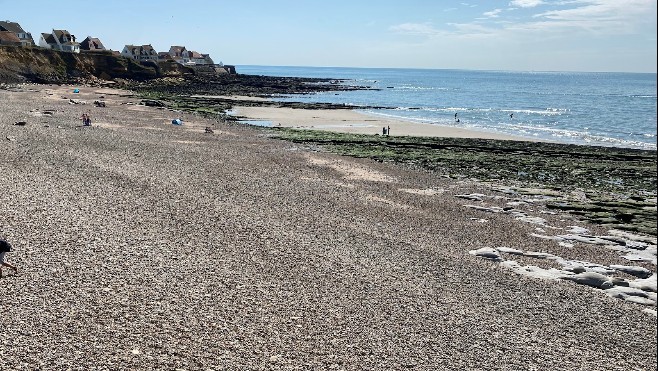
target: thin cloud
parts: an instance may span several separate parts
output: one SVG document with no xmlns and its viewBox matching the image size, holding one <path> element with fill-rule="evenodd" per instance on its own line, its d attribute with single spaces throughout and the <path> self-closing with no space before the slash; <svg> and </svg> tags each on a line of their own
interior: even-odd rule
<svg viewBox="0 0 658 371">
<path fill-rule="evenodd" d="M 514 0 L 509 3 L 510 6 L 513 6 L 523 8 L 529 8 L 536 7 L 543 4 L 545 2 L 542 0 Z"/>
<path fill-rule="evenodd" d="M 646 20 L 646 14 L 655 14 L 656 10 L 655 0 L 629 0 L 621 2 L 614 0 L 587 0 L 578 2 L 581 6 L 567 9 L 553 10 L 534 15 L 533 18 L 542 19 L 535 24 L 540 28 L 545 29 L 544 25 L 549 24 L 555 27 L 588 29 L 590 31 L 602 33 L 633 32 L 635 25 L 642 23 Z M 531 22 L 525 26 L 532 26 Z"/>
<path fill-rule="evenodd" d="M 494 10 L 487 12 L 483 13 L 483 17 L 484 16 L 488 18 L 495 18 L 499 17 L 500 13 L 504 10 L 500 9 L 494 9 Z"/>
<path fill-rule="evenodd" d="M 631 34 L 650 23 L 655 23 L 656 5 L 655 0 L 629 0 L 622 2 L 615 0 L 566 0 L 551 3 L 552 6 L 559 6 L 563 9 L 555 9 L 538 13 L 522 21 L 517 18 L 513 21 L 502 16 L 507 13 L 502 8 L 483 13 L 485 17 L 474 18 L 471 22 L 457 23 L 449 23 L 438 27 L 430 23 L 405 23 L 389 27 L 391 31 L 402 34 L 430 37 L 438 36 L 447 37 L 489 38 L 494 37 L 506 38 L 529 37 L 534 37 L 538 34 L 549 36 L 558 37 L 583 31 L 592 34 L 604 35 L 619 34 Z M 540 0 L 514 0 L 510 4 L 529 7 L 530 3 L 539 4 Z M 495 23 L 491 22 L 496 19 Z"/>
<path fill-rule="evenodd" d="M 403 34 L 420 35 L 425 35 L 429 36 L 434 35 L 441 32 L 428 23 L 405 23 L 392 26 L 389 29 L 394 32 Z"/>
</svg>

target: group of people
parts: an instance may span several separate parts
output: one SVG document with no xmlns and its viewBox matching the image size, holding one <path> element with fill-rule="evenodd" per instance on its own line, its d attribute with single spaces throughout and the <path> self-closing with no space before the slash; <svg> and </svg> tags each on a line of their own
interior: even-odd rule
<svg viewBox="0 0 658 371">
<path fill-rule="evenodd" d="M 83 126 L 91 126 L 91 120 L 90 115 L 85 113 L 85 114 L 82 115 Z"/>
</svg>

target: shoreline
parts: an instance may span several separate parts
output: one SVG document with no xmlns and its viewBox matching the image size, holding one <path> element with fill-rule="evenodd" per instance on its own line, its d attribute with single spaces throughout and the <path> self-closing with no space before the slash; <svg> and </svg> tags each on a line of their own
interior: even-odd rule
<svg viewBox="0 0 658 371">
<path fill-rule="evenodd" d="M 242 120 L 271 122 L 273 127 L 284 127 L 308 130 L 318 130 L 354 134 L 361 134 L 382 135 L 384 126 L 391 131 L 385 135 L 394 136 L 443 137 L 449 138 L 509 140 L 537 142 L 541 140 L 498 133 L 485 132 L 472 129 L 452 127 L 438 124 L 423 123 L 387 118 L 360 112 L 350 109 L 305 109 L 269 106 L 265 107 L 240 106 L 240 100 L 236 99 L 236 104 L 231 111 L 233 116 L 237 116 Z"/>
</svg>

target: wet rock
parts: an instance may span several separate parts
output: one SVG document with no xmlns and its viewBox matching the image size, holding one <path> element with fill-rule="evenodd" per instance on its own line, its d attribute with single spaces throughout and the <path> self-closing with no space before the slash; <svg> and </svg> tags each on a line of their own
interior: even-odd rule
<svg viewBox="0 0 658 371">
<path fill-rule="evenodd" d="M 141 100 L 140 104 L 150 107 L 166 107 L 166 104 L 163 102 L 158 100 L 144 99 L 142 100 Z"/>
<path fill-rule="evenodd" d="M 642 290 L 635 288 L 630 287 L 614 286 L 616 287 L 609 288 L 605 290 L 606 294 L 612 297 L 618 298 L 627 301 L 650 306 L 656 306 L 656 297 L 655 293 L 648 293 Z"/>
<path fill-rule="evenodd" d="M 614 265 L 610 265 L 610 268 L 614 269 L 621 272 L 627 273 L 640 278 L 647 278 L 651 276 L 653 272 L 643 267 L 636 266 Z"/>
<path fill-rule="evenodd" d="M 585 272 L 570 276 L 566 276 L 561 278 L 572 281 L 579 284 L 593 287 L 601 289 L 608 289 L 613 287 L 614 285 L 610 278 L 602 274 L 593 272 Z"/>
<path fill-rule="evenodd" d="M 501 261 L 503 260 L 500 255 L 500 254 L 497 249 L 486 247 L 475 250 L 473 250 L 469 251 L 470 254 L 476 256 L 495 261 Z"/>
</svg>

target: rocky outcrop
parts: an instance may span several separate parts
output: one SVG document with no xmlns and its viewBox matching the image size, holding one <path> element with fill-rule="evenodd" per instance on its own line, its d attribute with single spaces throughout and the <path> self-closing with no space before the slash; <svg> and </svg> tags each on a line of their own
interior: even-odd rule
<svg viewBox="0 0 658 371">
<path fill-rule="evenodd" d="M 42 83 L 63 83 L 82 78 L 96 78 L 105 80 L 124 79 L 139 81 L 145 81 L 161 77 L 182 77 L 207 73 L 194 67 L 184 66 L 174 62 L 148 62 L 140 63 L 124 57 L 118 56 L 106 51 L 97 52 L 69 53 L 35 47 L 31 48 L 8 46 L 2 45 L 0 49 L 0 82 L 11 83 L 28 81 Z M 223 68 L 222 72 L 228 71 Z M 210 72 L 214 71 L 211 67 Z"/>
</svg>

